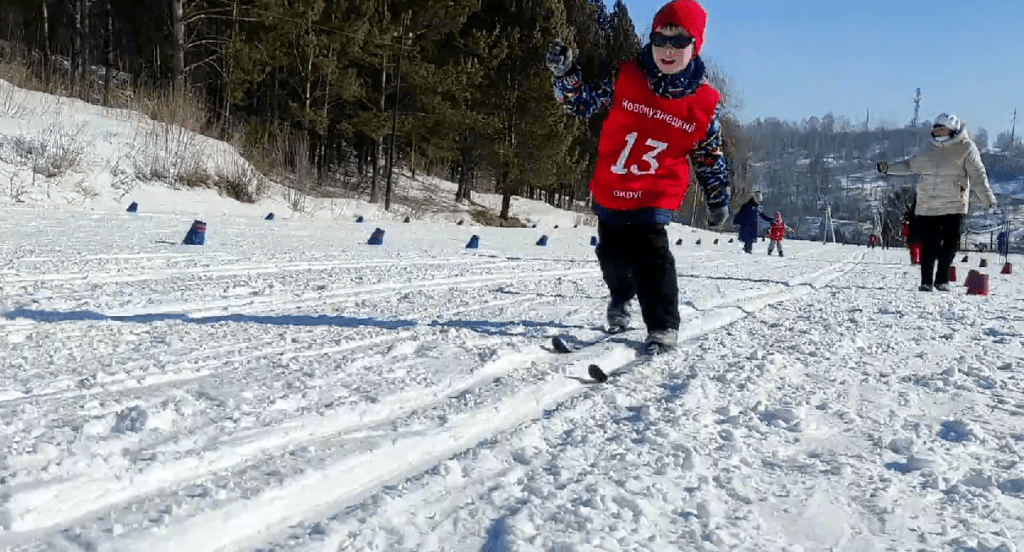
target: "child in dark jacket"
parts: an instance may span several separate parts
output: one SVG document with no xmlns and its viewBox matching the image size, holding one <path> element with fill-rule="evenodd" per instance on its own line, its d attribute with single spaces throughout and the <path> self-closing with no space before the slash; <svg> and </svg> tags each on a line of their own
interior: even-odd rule
<svg viewBox="0 0 1024 552">
<path fill-rule="evenodd" d="M 739 230 L 739 238 L 744 244 L 744 251 L 749 254 L 752 253 L 752 247 L 758 236 L 758 218 L 762 219 L 770 223 L 774 220 L 765 214 L 761 205 L 762 201 L 762 195 L 760 191 L 755 191 L 751 198 L 740 208 L 733 220 L 734 225 L 738 226 Z"/>
<path fill-rule="evenodd" d="M 654 19 L 649 42 L 635 58 L 620 64 L 615 72 L 595 83 L 583 83 L 580 68 L 573 63 L 573 52 L 558 40 L 549 51 L 545 61 L 554 74 L 555 97 L 574 115 L 587 119 L 606 106 L 610 110 L 603 124 L 590 188 L 598 223 L 599 244 L 596 252 L 611 298 L 607 311 L 609 332 L 623 331 L 629 325 L 628 302 L 636 295 L 648 331 L 646 353 L 657 354 L 675 346 L 680 320 L 675 262 L 665 228 L 687 192 L 691 163 L 708 205 L 708 225 L 717 226 L 728 217 L 729 181 L 718 118 L 719 93 L 705 82 L 705 66 L 698 55 L 703 41 L 707 13 L 695 0 L 673 0 L 660 9 Z"/>
</svg>

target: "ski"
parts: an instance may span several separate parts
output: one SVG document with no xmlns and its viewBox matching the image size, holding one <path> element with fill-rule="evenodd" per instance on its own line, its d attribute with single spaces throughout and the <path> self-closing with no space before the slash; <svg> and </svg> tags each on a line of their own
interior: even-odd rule
<svg viewBox="0 0 1024 552">
<path fill-rule="evenodd" d="M 572 352 L 574 350 L 559 336 L 554 336 L 551 340 L 551 344 L 554 350 L 559 353 L 567 354 Z"/>
<path fill-rule="evenodd" d="M 590 364 L 588 367 L 588 375 L 594 383 L 602 384 L 607 382 L 611 379 L 620 377 L 629 374 L 642 365 L 652 360 L 654 356 L 642 354 L 634 359 L 620 366 L 613 373 L 607 373 L 598 364 Z"/>
<path fill-rule="evenodd" d="M 609 379 L 630 371 L 637 365 L 661 354 L 666 354 L 667 351 L 650 352 L 648 348 L 650 344 L 638 346 L 638 354 L 637 358 L 618 368 L 615 372 L 608 374 L 597 364 L 589 364 L 588 369 L 588 375 L 594 383 L 606 383 Z M 591 346 L 605 342 L 629 330 L 621 330 L 614 332 L 609 332 L 595 340 L 583 342 L 575 342 L 565 336 L 552 336 L 551 341 L 552 350 L 561 354 L 569 354 L 577 352 Z"/>
<path fill-rule="evenodd" d="M 590 364 L 588 367 L 588 374 L 592 379 L 598 383 L 604 383 L 608 380 L 609 376 L 596 364 Z"/>
<path fill-rule="evenodd" d="M 551 338 L 551 345 L 555 352 L 566 354 L 572 353 L 591 346 L 599 344 L 626 332 L 629 328 L 621 328 L 623 329 L 607 330 L 605 334 L 593 340 L 582 342 L 574 340 L 565 336 L 556 335 Z"/>
<path fill-rule="evenodd" d="M 551 345 L 555 352 L 563 354 L 569 354 L 580 350 L 606 341 L 624 332 L 622 331 L 612 333 L 608 333 L 595 340 L 584 342 L 574 342 L 569 340 L 562 336 L 553 336 L 551 339 Z M 662 347 L 655 343 L 646 343 L 640 349 L 641 354 L 645 356 L 655 356 L 667 353 L 670 349 Z"/>
<path fill-rule="evenodd" d="M 574 341 L 567 337 L 555 335 L 551 339 L 551 345 L 554 351 L 561 354 L 570 354 L 579 351 L 588 347 L 602 343 L 620 334 L 624 333 L 627 329 L 621 329 L 617 331 L 610 331 L 596 339 L 590 341 L 582 342 Z M 593 382 L 600 383 L 604 383 L 608 381 L 609 377 L 597 364 L 590 364 L 588 367 L 588 374 Z"/>
</svg>

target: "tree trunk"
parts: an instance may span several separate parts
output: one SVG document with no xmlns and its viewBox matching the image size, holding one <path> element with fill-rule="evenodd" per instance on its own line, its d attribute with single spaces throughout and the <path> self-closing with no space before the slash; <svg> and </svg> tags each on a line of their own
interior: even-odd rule
<svg viewBox="0 0 1024 552">
<path fill-rule="evenodd" d="M 357 143 L 356 159 L 356 174 L 357 180 L 359 180 L 365 175 L 365 161 L 367 154 L 367 150 L 365 141 L 361 140 Z"/>
<path fill-rule="evenodd" d="M 460 203 L 471 201 L 472 176 L 475 169 L 472 155 L 468 147 L 463 149 L 460 162 L 460 169 L 456 201 Z"/>
<path fill-rule="evenodd" d="M 81 81 L 81 76 L 83 64 L 83 59 L 82 47 L 83 37 L 82 22 L 83 8 L 86 0 L 75 0 L 75 9 L 74 26 L 72 40 L 71 67 L 71 82 L 76 89 Z"/>
<path fill-rule="evenodd" d="M 324 100 L 322 114 L 322 125 L 319 130 L 320 130 L 319 166 L 329 169 L 332 162 L 327 159 L 328 155 L 327 144 L 330 133 L 330 129 L 329 108 L 331 84 L 333 77 L 333 71 L 334 67 L 331 63 L 325 82 L 325 87 Z M 328 55 L 328 59 L 333 59 L 334 55 L 334 47 L 332 43 L 329 49 Z"/>
<path fill-rule="evenodd" d="M 89 102 L 89 81 L 84 76 L 89 67 L 88 40 L 90 0 L 75 0 L 74 35 L 72 39 L 72 81 L 77 89 L 76 95 Z"/>
<path fill-rule="evenodd" d="M 312 16 L 306 20 L 307 27 L 306 30 L 307 36 L 307 40 L 310 44 L 306 53 L 306 62 L 305 73 L 306 77 L 304 85 L 304 108 L 303 115 L 305 120 L 304 123 L 308 125 L 310 118 L 312 102 L 313 66 L 315 51 L 312 28 Z"/>
<path fill-rule="evenodd" d="M 479 173 L 475 165 L 474 165 L 473 169 L 470 174 L 466 191 L 465 192 L 465 198 L 467 202 L 472 202 L 472 190 L 479 186 L 479 182 L 478 181 Z"/>
<path fill-rule="evenodd" d="M 84 74 L 88 74 L 89 78 L 85 82 L 87 91 L 91 90 L 92 86 L 92 78 L 91 70 L 92 58 L 90 50 L 91 35 L 90 34 L 90 18 L 91 0 L 82 0 L 83 9 L 82 10 L 82 19 L 81 30 L 83 34 L 81 43 L 82 51 L 82 70 Z M 90 94 L 86 91 L 86 101 L 90 100 Z"/>
<path fill-rule="evenodd" d="M 379 203 L 379 195 L 378 183 L 379 165 L 380 159 L 384 157 L 383 147 L 383 137 L 374 137 L 375 150 L 373 154 L 372 165 L 373 174 L 371 176 L 371 192 L 370 203 Z M 385 113 L 386 101 L 385 102 L 386 82 L 386 71 L 387 57 L 386 52 L 382 54 L 381 77 L 380 114 Z"/>
<path fill-rule="evenodd" d="M 457 164 L 453 165 L 451 181 L 457 182 L 457 188 L 455 198 L 456 203 L 462 203 L 465 191 L 466 179 L 464 175 L 467 173 L 464 162 L 460 160 Z"/>
<path fill-rule="evenodd" d="M 379 173 L 379 164 L 381 153 L 382 143 L 381 145 L 382 139 L 375 139 L 373 143 L 373 147 L 371 155 L 371 180 L 370 203 L 379 203 L 378 177 Z"/>
<path fill-rule="evenodd" d="M 110 107 L 114 104 L 111 92 L 112 84 L 112 74 L 114 70 L 113 53 L 113 20 L 110 0 L 104 0 L 104 7 L 106 18 L 106 29 L 104 35 L 105 62 L 106 66 L 104 78 L 104 105 Z"/>
<path fill-rule="evenodd" d="M 231 95 L 227 84 L 231 81 L 232 69 L 228 47 L 239 36 L 238 17 L 238 0 L 232 1 L 232 18 L 233 32 L 228 40 L 224 42 L 223 56 L 224 70 L 224 88 L 224 101 L 223 114 L 224 124 L 228 126 L 230 119 L 231 101 L 230 99 Z"/>
<path fill-rule="evenodd" d="M 396 72 L 396 89 L 391 134 L 390 147 L 387 172 L 388 171 L 385 189 L 385 200 L 384 207 L 385 211 L 390 211 L 393 192 L 393 177 L 396 149 L 398 110 L 400 95 L 402 62 L 404 57 L 404 49 L 405 27 L 408 13 L 403 17 L 399 36 L 400 40 L 398 61 Z"/>
<path fill-rule="evenodd" d="M 501 186 L 502 192 L 502 198 L 501 209 L 499 217 L 507 221 L 510 213 L 511 199 L 512 198 L 510 179 L 507 168 L 502 168 Z"/>
<path fill-rule="evenodd" d="M 185 44 L 184 14 L 183 6 L 184 0 L 171 0 L 171 4 L 172 30 L 174 39 L 173 46 L 174 50 L 173 65 L 173 71 L 174 83 L 177 88 L 183 90 L 186 83 L 184 58 Z"/>
<path fill-rule="evenodd" d="M 49 30 L 49 17 L 47 5 L 47 0 L 41 0 L 43 23 L 42 21 L 44 60 L 44 66 L 48 69 L 50 65 L 51 56 L 51 52 Z"/>
</svg>

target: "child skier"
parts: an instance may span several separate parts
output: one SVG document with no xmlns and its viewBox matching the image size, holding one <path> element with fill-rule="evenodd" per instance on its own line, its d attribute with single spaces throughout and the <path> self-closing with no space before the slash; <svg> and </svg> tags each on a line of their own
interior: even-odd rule
<svg viewBox="0 0 1024 552">
<path fill-rule="evenodd" d="M 706 12 L 695 0 L 675 0 L 663 6 L 655 16 L 649 42 L 635 58 L 620 64 L 615 72 L 594 83 L 584 83 L 572 51 L 559 41 L 554 42 L 544 61 L 554 74 L 555 97 L 574 115 L 587 119 L 604 107 L 610 108 L 598 144 L 598 155 L 590 186 L 598 221 L 597 258 L 611 296 L 607 312 L 608 331 L 622 331 L 629 326 L 628 302 L 636 295 L 648 333 L 644 352 L 655 355 L 675 346 L 680 320 L 676 268 L 665 228 L 688 189 L 691 162 L 709 209 L 708 224 L 716 227 L 728 217 L 729 180 L 718 119 L 719 93 L 705 82 L 706 67 L 699 56 L 705 32 Z"/>
<path fill-rule="evenodd" d="M 768 248 L 768 256 L 772 254 L 774 248 L 777 246 L 779 256 L 783 257 L 782 241 L 787 230 L 791 232 L 794 230 L 784 223 L 781 212 L 776 211 L 774 219 L 769 228 L 769 236 L 770 242 Z"/>
</svg>

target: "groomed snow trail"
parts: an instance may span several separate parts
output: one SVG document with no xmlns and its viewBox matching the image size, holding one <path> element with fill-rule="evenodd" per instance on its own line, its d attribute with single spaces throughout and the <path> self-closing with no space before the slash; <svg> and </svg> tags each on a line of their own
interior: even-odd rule
<svg viewBox="0 0 1024 552">
<path fill-rule="evenodd" d="M 1013 459 L 1020 449 L 1024 399 L 1019 378 L 1021 318 L 1011 307 L 959 294 L 923 296 L 913 291 L 914 273 L 897 252 L 787 242 L 786 259 L 745 256 L 734 244 L 696 246 L 692 230 L 674 226 L 683 316 L 680 351 L 637 364 L 631 343 L 644 338 L 640 330 L 567 356 L 544 348 L 551 334 L 598 337 L 606 296 L 585 228 L 554 231 L 548 248 L 533 246 L 538 231 L 389 224 L 384 247 L 364 245 L 372 226 L 344 223 L 327 226 L 221 218 L 208 219 L 208 245 L 196 249 L 160 244 L 189 225 L 185 218 L 17 212 L 0 224 L 15 246 L 1 252 L 3 307 L 0 371 L 1 543 L 15 550 L 559 550 L 626 549 L 858 550 L 915 547 L 1020 545 L 1024 475 Z M 589 363 L 632 368 L 608 386 L 591 386 L 582 381 Z M 481 234 L 481 251 L 464 250 L 469 233 Z M 1008 294 L 1015 280 L 993 278 L 993 287 Z"/>
</svg>

